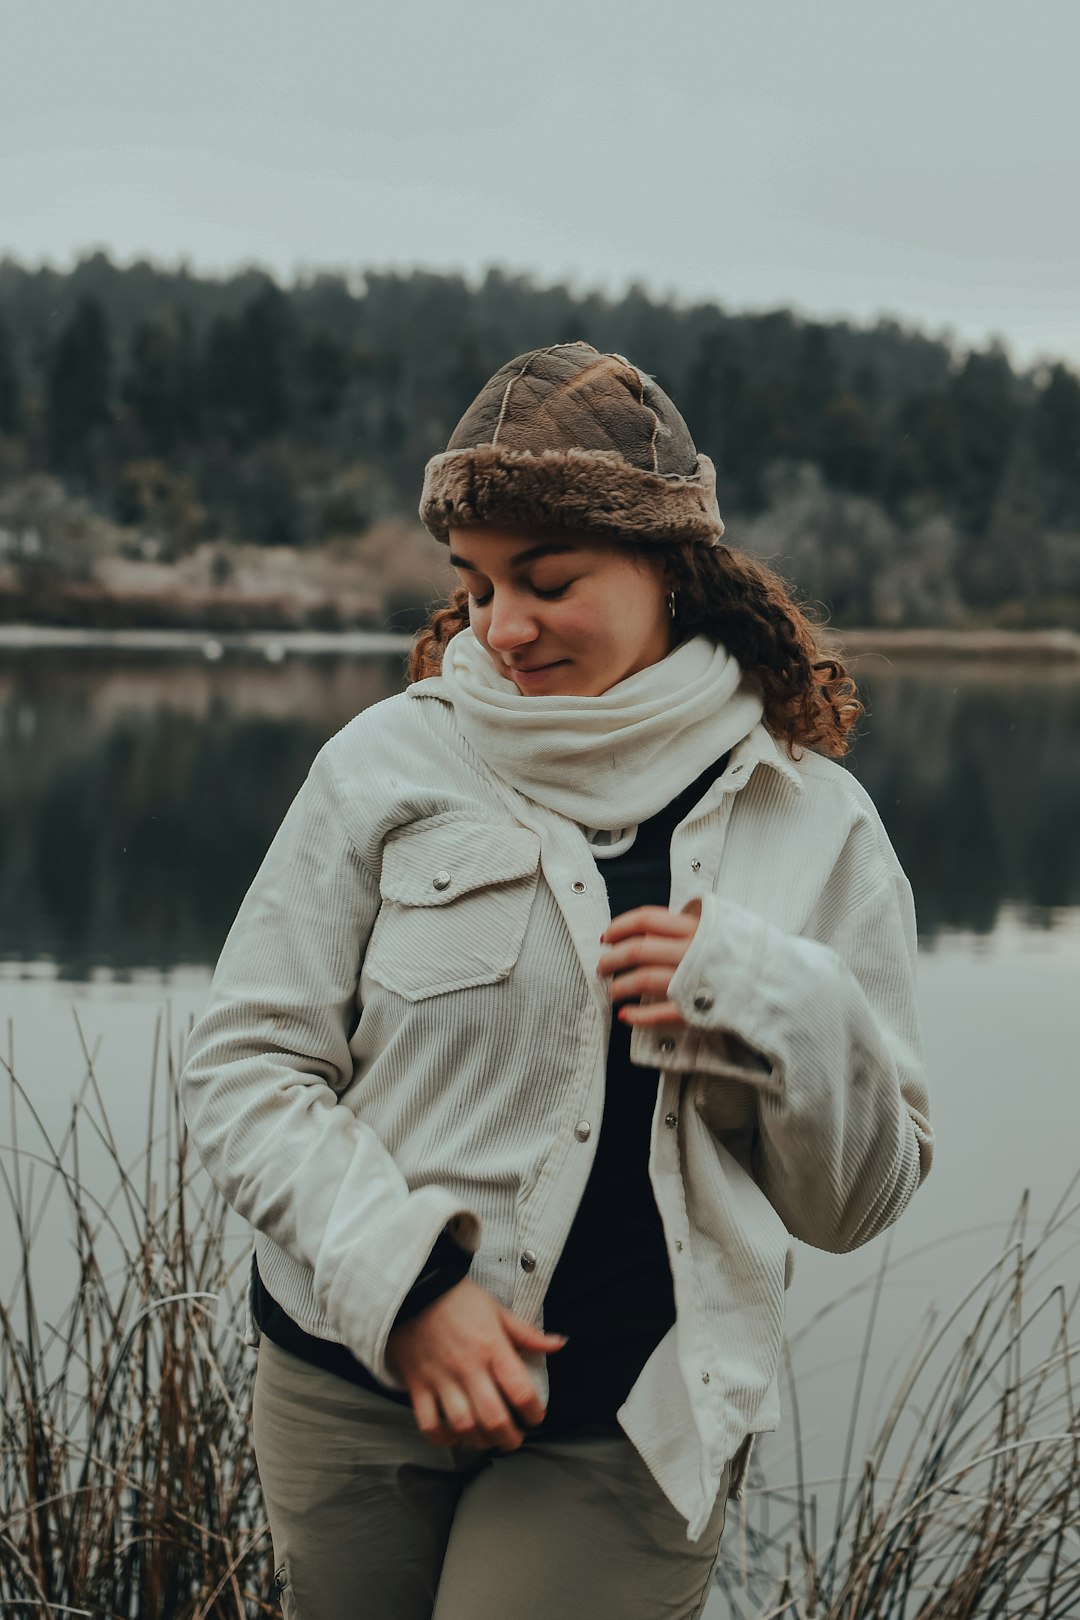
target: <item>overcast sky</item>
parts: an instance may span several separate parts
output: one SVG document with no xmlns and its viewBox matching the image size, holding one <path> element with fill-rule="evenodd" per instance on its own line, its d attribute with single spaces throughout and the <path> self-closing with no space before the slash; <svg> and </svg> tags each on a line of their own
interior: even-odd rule
<svg viewBox="0 0 1080 1620">
<path fill-rule="evenodd" d="M 731 309 L 793 306 L 807 313 L 870 320 L 882 311 L 974 344 L 1000 334 L 1020 364 L 1050 353 L 1080 364 L 1080 3 L 1076 0 L 574 0 L 426 0 L 0 0 L 0 254 L 64 265 L 89 247 L 219 270 L 255 261 L 285 275 L 310 267 L 420 266 L 478 274 L 491 264 L 618 293 L 635 279 L 659 295 L 715 299 Z"/>
</svg>

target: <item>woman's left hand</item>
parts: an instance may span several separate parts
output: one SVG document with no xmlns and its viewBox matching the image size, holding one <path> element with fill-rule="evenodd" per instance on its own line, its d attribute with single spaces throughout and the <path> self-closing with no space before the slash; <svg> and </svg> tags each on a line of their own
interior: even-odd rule
<svg viewBox="0 0 1080 1620">
<path fill-rule="evenodd" d="M 643 906 L 614 917 L 600 941 L 607 948 L 598 963 L 598 973 L 609 980 L 609 996 L 614 1003 L 641 996 L 649 998 L 640 1005 L 623 1005 L 617 1014 L 623 1022 L 633 1025 L 686 1028 L 685 1020 L 668 995 L 671 978 L 688 949 L 699 923 L 696 912 L 674 912 L 664 906 Z"/>
</svg>

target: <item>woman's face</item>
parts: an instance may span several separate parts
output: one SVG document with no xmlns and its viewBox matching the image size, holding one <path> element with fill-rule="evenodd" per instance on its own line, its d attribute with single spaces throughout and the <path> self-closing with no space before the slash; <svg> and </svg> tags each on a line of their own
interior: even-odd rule
<svg viewBox="0 0 1080 1620">
<path fill-rule="evenodd" d="M 471 627 L 500 672 L 525 695 L 598 696 L 622 680 L 667 656 L 672 640 L 662 560 L 642 556 L 616 544 L 553 531 L 529 534 L 488 526 L 450 530 L 450 560 L 468 590 Z"/>
</svg>

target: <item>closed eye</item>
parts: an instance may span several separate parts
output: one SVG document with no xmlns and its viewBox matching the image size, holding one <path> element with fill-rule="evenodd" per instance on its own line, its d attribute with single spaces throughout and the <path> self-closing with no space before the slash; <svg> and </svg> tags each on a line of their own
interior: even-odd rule
<svg viewBox="0 0 1080 1620">
<path fill-rule="evenodd" d="M 545 590 L 533 587 L 534 594 L 544 600 L 557 600 L 566 594 L 573 582 L 569 581 L 557 587 Z M 493 592 L 488 592 L 482 595 L 476 594 L 472 595 L 472 600 L 476 606 L 485 606 L 491 601 Z"/>
</svg>

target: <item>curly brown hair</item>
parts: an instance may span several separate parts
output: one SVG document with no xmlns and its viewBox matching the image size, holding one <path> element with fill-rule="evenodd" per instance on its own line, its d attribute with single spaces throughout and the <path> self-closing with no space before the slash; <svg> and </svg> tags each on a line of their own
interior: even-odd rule
<svg viewBox="0 0 1080 1620">
<path fill-rule="evenodd" d="M 790 752 L 809 747 L 838 758 L 849 751 L 848 735 L 864 711 L 855 683 L 838 656 L 823 656 L 819 641 L 820 627 L 794 598 L 782 578 L 768 566 L 724 545 L 708 546 L 690 542 L 665 547 L 668 578 L 676 600 L 675 631 L 680 640 L 699 633 L 724 646 L 760 684 L 764 700 L 764 722 L 775 738 L 787 744 Z M 446 643 L 469 624 L 468 591 L 457 586 L 417 634 L 406 669 L 411 682 L 439 673 Z M 630 548 L 655 555 L 655 546 Z"/>
</svg>

